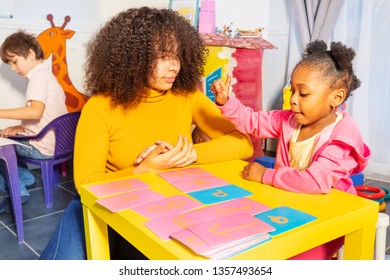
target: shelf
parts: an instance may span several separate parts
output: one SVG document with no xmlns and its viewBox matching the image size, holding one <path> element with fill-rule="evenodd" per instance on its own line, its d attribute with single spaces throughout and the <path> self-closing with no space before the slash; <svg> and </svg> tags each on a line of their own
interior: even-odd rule
<svg viewBox="0 0 390 280">
<path fill-rule="evenodd" d="M 254 38 L 234 38 L 224 34 L 216 33 L 199 33 L 206 46 L 224 46 L 236 48 L 257 49 L 276 49 L 276 47 L 269 42 L 260 37 Z"/>
</svg>

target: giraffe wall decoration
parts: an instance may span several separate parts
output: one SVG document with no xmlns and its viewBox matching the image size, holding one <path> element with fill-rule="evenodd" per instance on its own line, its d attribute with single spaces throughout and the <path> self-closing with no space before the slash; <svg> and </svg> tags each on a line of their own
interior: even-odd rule
<svg viewBox="0 0 390 280">
<path fill-rule="evenodd" d="M 68 68 L 66 56 L 66 40 L 71 38 L 74 35 L 75 31 L 63 29 L 70 20 L 70 16 L 65 17 L 63 25 L 60 27 L 55 27 L 52 14 L 48 14 L 47 18 L 52 26 L 39 34 L 37 38 L 44 52 L 44 59 L 46 59 L 52 54 L 52 71 L 53 73 L 64 90 L 66 97 L 66 105 L 69 112 L 73 112 L 80 111 L 88 99 L 90 97 L 78 91 L 72 83 L 68 74 Z"/>
</svg>

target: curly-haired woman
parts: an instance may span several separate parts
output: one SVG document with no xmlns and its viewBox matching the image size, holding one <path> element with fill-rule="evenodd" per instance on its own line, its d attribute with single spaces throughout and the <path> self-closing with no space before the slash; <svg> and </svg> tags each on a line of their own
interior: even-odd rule
<svg viewBox="0 0 390 280">
<path fill-rule="evenodd" d="M 109 180 L 146 172 L 154 172 L 170 168 L 186 166 L 193 163 L 206 163 L 237 159 L 244 159 L 251 156 L 253 149 L 248 136 L 239 132 L 230 121 L 223 116 L 213 102 L 197 88 L 202 76 L 207 52 L 197 31 L 186 19 L 172 10 L 143 7 L 122 12 L 107 22 L 88 44 L 86 70 L 86 88 L 92 95 L 83 109 L 76 135 L 74 167 L 75 184 L 77 189 L 83 184 L 104 180 Z M 85 259 L 84 233 L 80 200 L 77 196 L 67 208 L 54 235 L 42 255 L 40 259 Z M 212 140 L 207 142 L 198 144 L 192 144 L 191 131 L 193 125 L 199 126 Z"/>
</svg>

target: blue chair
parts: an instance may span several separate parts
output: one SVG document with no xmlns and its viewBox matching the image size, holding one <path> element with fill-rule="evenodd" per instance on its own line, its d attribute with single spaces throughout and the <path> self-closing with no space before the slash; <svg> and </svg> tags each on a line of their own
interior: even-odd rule
<svg viewBox="0 0 390 280">
<path fill-rule="evenodd" d="M 43 185 L 45 198 L 46 208 L 51 208 L 53 205 L 53 186 L 58 184 L 58 165 L 67 161 L 73 158 L 74 143 L 77 124 L 80 116 L 80 112 L 71 112 L 56 118 L 49 123 L 37 134 L 32 136 L 19 135 L 8 137 L 15 140 L 20 139 L 27 140 L 40 139 L 46 135 L 50 130 L 54 131 L 55 137 L 55 148 L 53 157 L 48 159 L 35 159 L 19 156 L 18 157 L 18 161 L 24 162 L 28 164 L 36 165 L 40 167 L 42 171 Z"/>
<path fill-rule="evenodd" d="M 22 243 L 24 240 L 23 221 L 22 212 L 21 196 L 20 189 L 20 185 L 18 173 L 17 159 L 14 147 L 11 143 L 10 145 L 0 146 L 0 160 L 3 160 L 5 164 L 6 179 L 8 183 L 8 187 L 10 195 L 11 202 L 13 209 L 14 218 L 16 227 L 17 237 L 18 242 Z"/>
<path fill-rule="evenodd" d="M 261 164 L 262 165 L 267 168 L 274 168 L 275 160 L 275 158 L 270 156 L 262 156 L 255 158 L 254 161 Z"/>
</svg>

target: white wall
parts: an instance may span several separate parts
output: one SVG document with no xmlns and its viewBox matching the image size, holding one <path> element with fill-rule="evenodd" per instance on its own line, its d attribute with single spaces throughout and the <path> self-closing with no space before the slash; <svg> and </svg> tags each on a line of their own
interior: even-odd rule
<svg viewBox="0 0 390 280">
<path fill-rule="evenodd" d="M 27 32 L 37 35 L 51 26 L 49 22 L 46 18 L 47 14 L 53 14 L 53 20 L 56 26 L 61 26 L 64 22 L 65 16 L 70 15 L 72 20 L 64 28 L 76 31 L 75 35 L 71 39 L 67 41 L 67 58 L 70 78 L 73 83 L 79 90 L 83 91 L 82 84 L 83 72 L 82 65 L 84 61 L 84 45 L 90 38 L 100 24 L 102 20 L 100 13 L 100 7 L 95 0 L 85 0 L 81 1 L 73 0 L 64 1 L 60 0 L 36 0 L 32 1 L 26 0 L 14 0 L 12 7 L 13 18 L 0 18 L 0 42 L 3 42 L 6 37 L 19 29 L 23 29 Z M 27 80 L 12 72 L 9 66 L 0 61 L 0 108 L 12 108 L 24 106 L 25 102 L 25 92 L 27 84 Z M 0 119 L 0 128 L 21 123 L 17 120 L 12 120 Z M 51 59 L 45 61 L 50 65 Z"/>
<path fill-rule="evenodd" d="M 50 23 L 46 18 L 47 14 L 53 14 L 55 25 L 62 25 L 65 15 L 71 15 L 71 21 L 67 24 L 66 29 L 75 30 L 75 34 L 67 43 L 67 57 L 70 79 L 78 90 L 83 91 L 83 70 L 85 46 L 93 33 L 109 18 L 120 11 L 128 8 L 146 6 L 165 8 L 169 8 L 169 0 L 69 0 L 65 1 L 61 0 L 13 0 L 13 18 L 0 18 L 0 42 L 3 42 L 6 37 L 20 28 L 37 35 L 44 30 L 50 27 Z M 281 90 L 285 82 L 287 54 L 287 47 L 289 28 L 289 22 L 287 8 L 287 0 L 263 0 L 269 4 L 261 6 L 269 8 L 269 24 L 265 31 L 267 39 L 279 49 L 273 50 L 265 50 L 263 65 L 263 110 L 269 110 L 273 108 L 281 108 Z M 24 106 L 25 92 L 27 81 L 21 77 L 12 72 L 9 66 L 0 61 L 0 108 L 11 108 Z M 244 0 L 237 3 L 248 5 L 248 11 L 250 10 L 254 28 L 258 27 L 259 18 L 256 18 L 251 1 L 257 2 L 261 0 Z M 19 121 L 0 119 L 0 128 L 20 123 Z M 50 64 L 52 60 L 48 59 L 46 63 Z M 221 2 L 226 0 L 215 0 Z M 265 11 L 262 10 L 259 15 Z"/>
</svg>

